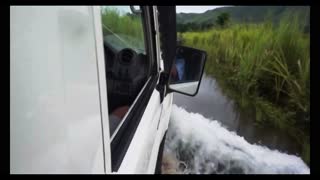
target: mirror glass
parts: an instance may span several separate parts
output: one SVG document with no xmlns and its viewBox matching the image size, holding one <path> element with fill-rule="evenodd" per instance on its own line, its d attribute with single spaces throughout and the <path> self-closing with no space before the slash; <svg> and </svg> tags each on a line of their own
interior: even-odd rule
<svg viewBox="0 0 320 180">
<path fill-rule="evenodd" d="M 169 89 L 181 93 L 193 96 L 197 93 L 204 67 L 206 58 L 206 53 L 200 50 L 188 47 L 182 46 L 177 46 L 176 52 L 176 56 L 173 62 L 169 79 Z"/>
</svg>

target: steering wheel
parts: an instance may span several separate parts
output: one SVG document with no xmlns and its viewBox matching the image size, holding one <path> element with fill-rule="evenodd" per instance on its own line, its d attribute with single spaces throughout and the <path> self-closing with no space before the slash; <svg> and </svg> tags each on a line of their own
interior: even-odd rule
<svg viewBox="0 0 320 180">
<path fill-rule="evenodd" d="M 117 97 L 121 96 L 127 98 L 130 102 L 136 97 L 140 90 L 143 85 L 144 81 L 147 77 L 145 62 L 146 63 L 145 55 L 141 54 L 137 54 L 133 49 L 125 48 L 117 52 L 113 48 L 114 55 L 108 58 L 112 59 L 107 59 L 108 63 L 107 64 L 107 82 L 108 94 Z"/>
</svg>

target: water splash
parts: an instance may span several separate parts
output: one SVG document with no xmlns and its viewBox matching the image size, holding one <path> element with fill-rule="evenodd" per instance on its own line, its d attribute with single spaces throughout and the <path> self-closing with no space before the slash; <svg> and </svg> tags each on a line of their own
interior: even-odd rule
<svg viewBox="0 0 320 180">
<path fill-rule="evenodd" d="M 215 173 L 220 174 L 230 174 L 234 173 L 239 174 L 296 174 L 310 174 L 310 169 L 299 157 L 280 152 L 277 150 L 271 150 L 264 146 L 248 143 L 244 138 L 239 136 L 235 133 L 228 130 L 217 121 L 208 119 L 197 113 L 191 113 L 180 107 L 173 105 L 170 123 L 166 141 L 162 168 L 165 173 L 180 173 L 203 174 L 210 174 Z"/>
</svg>

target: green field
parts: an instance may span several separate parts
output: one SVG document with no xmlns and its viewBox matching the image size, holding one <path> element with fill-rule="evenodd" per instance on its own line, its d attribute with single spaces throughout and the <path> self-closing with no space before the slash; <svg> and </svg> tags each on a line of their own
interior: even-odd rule
<svg viewBox="0 0 320 180">
<path fill-rule="evenodd" d="M 271 22 L 266 21 L 258 24 L 235 24 L 225 28 L 214 28 L 204 31 L 179 33 L 178 35 L 182 40 L 184 45 L 189 46 L 207 51 L 208 55 L 205 69 L 206 73 L 215 77 L 219 84 L 230 97 L 235 100 L 240 108 L 254 108 L 257 123 L 261 125 L 271 125 L 286 132 L 298 142 L 301 146 L 301 152 L 304 160 L 309 164 L 309 156 L 310 108 L 310 34 L 304 32 L 303 27 L 296 16 L 286 16 L 280 20 L 279 24 L 275 25 Z"/>
</svg>

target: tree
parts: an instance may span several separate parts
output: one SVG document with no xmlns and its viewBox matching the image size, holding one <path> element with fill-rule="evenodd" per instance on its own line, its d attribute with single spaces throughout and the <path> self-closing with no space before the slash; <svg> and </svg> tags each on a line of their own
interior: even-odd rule
<svg viewBox="0 0 320 180">
<path fill-rule="evenodd" d="M 230 14 L 225 12 L 222 13 L 217 17 L 216 22 L 219 26 L 224 27 L 229 23 L 230 19 Z"/>
</svg>

